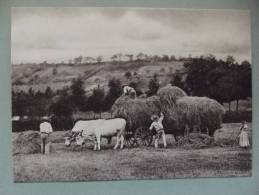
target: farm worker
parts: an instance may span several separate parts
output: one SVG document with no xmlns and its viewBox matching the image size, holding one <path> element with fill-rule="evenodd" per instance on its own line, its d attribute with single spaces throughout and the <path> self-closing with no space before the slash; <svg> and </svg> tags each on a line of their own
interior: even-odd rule
<svg viewBox="0 0 259 195">
<path fill-rule="evenodd" d="M 136 97 L 136 93 L 135 89 L 129 86 L 124 86 L 123 89 L 123 95 L 131 95 L 132 97 Z"/>
<path fill-rule="evenodd" d="M 249 146 L 250 144 L 249 145 L 248 131 L 248 127 L 246 121 L 244 121 L 243 120 L 242 125 L 240 129 L 239 139 L 239 143 L 240 147 L 245 148 Z"/>
<path fill-rule="evenodd" d="M 51 124 L 49 122 L 45 121 L 46 122 L 42 122 L 40 125 L 40 129 L 41 143 L 41 153 L 44 154 L 45 154 L 45 148 L 48 141 L 49 135 L 52 131 L 53 133 L 53 130 Z"/>
<path fill-rule="evenodd" d="M 157 115 L 153 115 L 151 116 L 151 120 L 153 121 L 149 129 L 150 131 L 155 130 L 156 134 L 155 135 L 155 148 L 158 148 L 158 140 L 162 137 L 165 149 L 167 146 L 166 139 L 164 130 L 162 122 L 164 118 L 163 112 L 162 114 L 161 112 L 160 117 Z"/>
</svg>

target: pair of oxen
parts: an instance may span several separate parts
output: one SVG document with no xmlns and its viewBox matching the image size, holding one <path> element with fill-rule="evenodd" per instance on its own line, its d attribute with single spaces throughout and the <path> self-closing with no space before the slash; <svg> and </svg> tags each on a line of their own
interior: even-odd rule
<svg viewBox="0 0 259 195">
<path fill-rule="evenodd" d="M 67 137 L 65 137 L 65 144 L 66 146 L 70 146 L 72 142 L 76 142 L 76 145 L 83 146 L 86 142 L 87 140 L 95 142 L 94 143 L 94 150 L 99 150 L 101 149 L 100 145 L 101 141 L 101 138 L 104 137 L 108 139 L 108 143 L 110 142 L 112 137 L 116 135 L 116 144 L 113 149 L 117 149 L 120 145 L 121 150 L 123 148 L 124 142 L 124 136 L 126 125 L 126 120 L 121 118 L 113 118 L 115 119 L 111 119 L 105 120 L 107 119 L 89 120 L 81 120 L 77 121 L 71 131 L 71 135 Z"/>
</svg>

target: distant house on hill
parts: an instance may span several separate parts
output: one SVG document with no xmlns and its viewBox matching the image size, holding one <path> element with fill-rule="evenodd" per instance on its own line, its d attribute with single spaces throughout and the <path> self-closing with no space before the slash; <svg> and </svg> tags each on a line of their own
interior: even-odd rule
<svg viewBox="0 0 259 195">
<path fill-rule="evenodd" d="M 19 121 L 20 120 L 20 116 L 13 116 L 12 119 L 12 121 Z"/>
<path fill-rule="evenodd" d="M 96 62 L 95 58 L 87 56 L 88 57 L 84 57 L 82 61 L 82 63 L 91 64 L 95 62 Z"/>
<path fill-rule="evenodd" d="M 81 56 L 74 58 L 74 60 L 73 60 L 75 65 L 78 64 L 82 64 L 82 61 L 83 57 Z"/>
</svg>

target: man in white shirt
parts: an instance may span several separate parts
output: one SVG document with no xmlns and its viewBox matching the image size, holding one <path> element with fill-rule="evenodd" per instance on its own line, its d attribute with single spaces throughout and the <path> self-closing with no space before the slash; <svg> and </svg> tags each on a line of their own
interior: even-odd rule
<svg viewBox="0 0 259 195">
<path fill-rule="evenodd" d="M 167 146 L 165 134 L 162 122 L 164 118 L 163 112 L 162 114 L 161 112 L 160 117 L 157 115 L 153 115 L 151 116 L 151 120 L 153 121 L 149 129 L 150 131 L 155 130 L 156 134 L 155 135 L 155 148 L 158 148 L 158 140 L 162 137 L 164 145 L 164 148 L 168 147 Z"/>
<path fill-rule="evenodd" d="M 123 89 L 123 95 L 126 95 L 124 96 L 128 95 L 132 96 L 134 99 L 136 97 L 136 93 L 135 89 L 129 86 L 124 86 Z"/>
<path fill-rule="evenodd" d="M 49 135 L 49 134 L 53 132 L 53 130 L 51 124 L 49 122 L 45 121 L 46 122 L 42 122 L 40 125 L 40 129 L 41 141 L 41 153 L 45 154 L 45 147 L 47 143 Z"/>
</svg>

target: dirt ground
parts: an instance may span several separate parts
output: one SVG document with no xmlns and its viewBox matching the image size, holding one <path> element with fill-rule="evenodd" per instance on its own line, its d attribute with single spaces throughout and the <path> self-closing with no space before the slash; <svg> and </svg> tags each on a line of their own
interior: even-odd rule
<svg viewBox="0 0 259 195">
<path fill-rule="evenodd" d="M 240 149 L 237 145 L 221 147 L 215 146 L 203 149 L 184 149 L 174 146 L 174 138 L 170 135 L 166 135 L 169 145 L 167 149 L 162 148 L 156 149 L 153 147 L 127 148 L 120 150 L 112 150 L 115 140 L 114 138 L 111 145 L 108 145 L 105 139 L 102 140 L 102 151 L 92 151 L 92 144 L 87 145 L 84 149 L 75 146 L 65 147 L 57 131 L 53 136 L 59 141 L 52 143 L 52 152 L 48 155 L 35 154 L 23 155 L 13 155 L 14 164 L 13 162 L 14 178 L 14 182 L 39 182 L 62 181 L 84 181 L 107 180 L 153 179 L 191 178 L 202 177 L 221 177 L 244 176 L 251 176 L 252 157 L 251 153 L 252 149 Z M 238 129 L 238 124 L 227 124 L 216 134 L 218 138 L 223 138 L 232 139 L 237 136 Z"/>
</svg>

